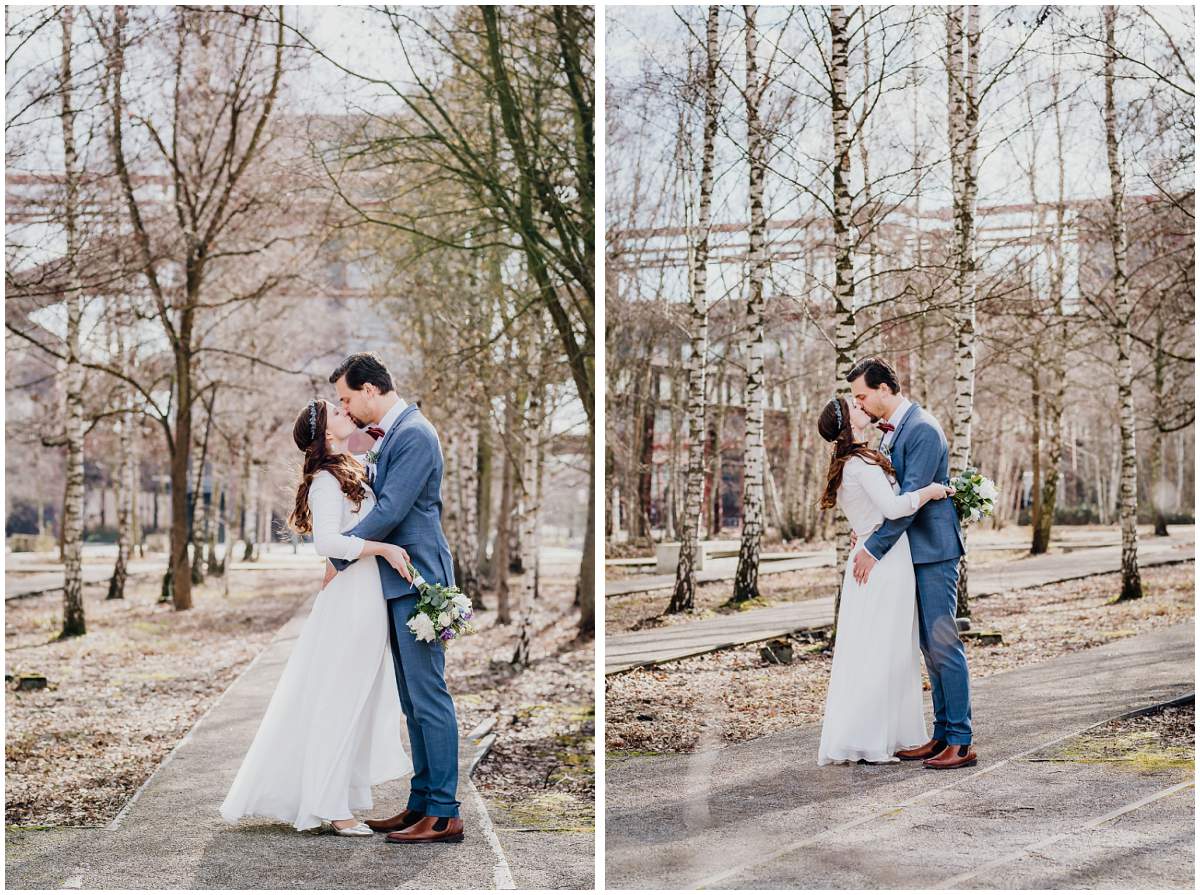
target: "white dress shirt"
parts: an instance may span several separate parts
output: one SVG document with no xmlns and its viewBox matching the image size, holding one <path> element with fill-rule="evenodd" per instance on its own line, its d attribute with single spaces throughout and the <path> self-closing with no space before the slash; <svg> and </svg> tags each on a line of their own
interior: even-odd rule
<svg viewBox="0 0 1200 895">
<path fill-rule="evenodd" d="M 405 409 L 407 404 L 403 399 L 397 398 L 397 401 L 378 423 L 378 427 L 383 430 L 383 434 L 373 444 L 372 451 L 377 451 L 383 439 Z M 377 462 L 367 463 L 370 480 L 374 481 L 377 470 Z"/>
<path fill-rule="evenodd" d="M 894 427 L 897 427 L 907 411 L 912 406 L 910 401 L 905 397 L 901 397 L 901 400 L 886 421 Z M 880 443 L 881 448 L 890 448 L 890 445 L 895 435 L 895 428 L 891 431 L 885 432 L 883 438 Z"/>
<path fill-rule="evenodd" d="M 384 416 L 377 426 L 382 429 L 385 435 L 396 421 L 399 417 L 407 405 L 403 399 L 397 398 L 397 402 Z"/>
</svg>

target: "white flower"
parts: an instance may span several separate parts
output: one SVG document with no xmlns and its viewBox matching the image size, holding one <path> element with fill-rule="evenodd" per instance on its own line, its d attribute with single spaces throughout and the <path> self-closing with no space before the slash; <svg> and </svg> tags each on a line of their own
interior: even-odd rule
<svg viewBox="0 0 1200 895">
<path fill-rule="evenodd" d="M 457 594 L 451 598 L 451 603 L 460 610 L 464 611 L 471 608 L 471 603 L 469 598 L 464 594 Z"/>
<path fill-rule="evenodd" d="M 998 490 L 993 482 L 989 479 L 985 479 L 979 487 L 979 495 L 985 500 L 994 500 L 998 495 Z"/>
<path fill-rule="evenodd" d="M 438 615 L 437 624 L 438 628 L 444 629 L 450 626 L 454 620 L 450 613 L 445 610 Z"/>
<path fill-rule="evenodd" d="M 432 622 L 428 616 L 422 612 L 418 612 L 413 618 L 408 621 L 408 626 L 418 641 L 432 641 L 436 639 L 436 633 Z"/>
<path fill-rule="evenodd" d="M 981 518 L 982 514 L 980 509 L 977 507 L 971 509 L 970 514 L 970 521 L 977 521 Z"/>
</svg>

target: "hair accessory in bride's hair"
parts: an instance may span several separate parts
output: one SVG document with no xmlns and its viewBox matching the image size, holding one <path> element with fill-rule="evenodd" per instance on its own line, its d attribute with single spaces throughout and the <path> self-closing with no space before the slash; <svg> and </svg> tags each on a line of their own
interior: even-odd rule
<svg viewBox="0 0 1200 895">
<path fill-rule="evenodd" d="M 836 396 L 833 400 L 836 415 L 838 432 L 840 432 L 843 424 L 843 416 L 841 406 L 842 402 L 840 397 Z"/>
<path fill-rule="evenodd" d="M 317 414 L 317 400 L 315 399 L 310 402 L 309 409 L 310 435 L 311 438 L 315 439 L 317 426 L 316 422 Z"/>
</svg>

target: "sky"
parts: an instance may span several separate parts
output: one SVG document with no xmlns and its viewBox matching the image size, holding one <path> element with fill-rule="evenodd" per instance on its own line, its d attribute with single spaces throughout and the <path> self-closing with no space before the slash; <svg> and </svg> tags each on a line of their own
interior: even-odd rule
<svg viewBox="0 0 1200 895">
<path fill-rule="evenodd" d="M 605 75 L 607 80 L 610 141 L 606 185 L 610 214 L 629 208 L 636 169 L 642 191 L 652 182 L 663 195 L 687 194 L 697 187 L 671 174 L 680 129 L 679 104 L 670 92 L 685 70 L 689 51 L 698 57 L 704 7 L 609 6 L 606 13 Z M 780 116 L 780 133 L 768 178 L 768 205 L 774 215 L 799 216 L 813 206 L 804 188 L 828 189 L 829 176 L 823 166 L 832 151 L 828 107 L 815 107 L 807 98 L 820 95 L 820 85 L 803 71 L 821 72 L 821 56 L 806 35 L 803 14 L 778 5 L 759 9 L 760 65 L 765 67 L 775 45 L 781 46 L 773 70 L 778 79 L 765 104 L 769 113 L 790 97 L 793 109 L 818 108 L 814 118 L 799 120 L 795 111 Z M 980 145 L 980 204 L 1029 202 L 1028 167 L 1031 134 L 1040 134 L 1035 182 L 1042 202 L 1057 194 L 1053 120 L 1041 111 L 1048 107 L 1049 27 L 1040 28 L 1019 58 L 1031 64 L 1027 72 L 1013 65 L 984 98 Z M 906 170 L 910 166 L 914 107 L 919 120 L 919 138 L 934 156 L 946 155 L 946 78 L 941 60 L 944 32 L 939 18 L 909 37 L 886 39 L 897 45 L 893 60 L 917 59 L 926 82 L 914 87 L 896 62 L 889 65 L 896 71 L 867 124 L 873 172 Z M 1094 198 L 1108 195 L 1108 178 L 1103 146 L 1102 91 L 1095 55 L 1072 54 L 1063 81 L 1072 92 L 1064 124 L 1067 146 L 1067 197 Z M 718 138 L 714 219 L 743 220 L 746 214 L 743 101 L 728 81 L 744 81 L 743 14 L 722 6 L 721 53 L 725 95 L 721 134 Z M 986 81 L 1028 33 L 1036 7 L 1025 7 L 1015 16 L 1001 7 L 984 7 L 981 69 Z M 1143 174 L 1160 148 L 1131 135 L 1124 150 L 1129 192 L 1150 190 Z M 1159 21 L 1185 35 L 1194 32 L 1194 10 L 1189 7 L 1153 7 Z M 924 207 L 947 207 L 950 200 L 946 173 L 936 173 L 925 185 Z M 1066 14 L 1073 26 L 1099 32 L 1100 7 L 1072 7 Z M 1147 83 L 1123 83 L 1117 98 L 1126 108 L 1150 91 Z M 694 113 L 685 124 L 694 158 L 698 155 L 700 121 Z M 859 41 L 854 39 L 852 53 L 851 92 L 861 85 Z M 809 21 L 825 52 L 828 39 L 820 14 L 809 10 Z M 1135 54 L 1140 34 L 1156 35 L 1154 29 L 1121 32 Z M 1027 90 L 1040 125 L 1036 131 L 1022 127 L 1029 114 Z M 911 8 L 891 7 L 892 34 L 899 35 L 898 21 Z M 878 72 L 883 44 L 872 45 L 872 64 Z M 852 176 L 861 184 L 858 154 L 852 158 Z M 623 131 L 634 137 L 615 146 L 612 138 Z M 894 184 L 906 193 L 912 180 L 901 177 Z"/>
</svg>

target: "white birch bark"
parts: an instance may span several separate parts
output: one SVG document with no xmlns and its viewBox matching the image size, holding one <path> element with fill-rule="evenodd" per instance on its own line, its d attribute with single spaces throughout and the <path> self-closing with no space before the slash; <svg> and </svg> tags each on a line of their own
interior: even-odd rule
<svg viewBox="0 0 1200 895">
<path fill-rule="evenodd" d="M 763 378 L 764 370 L 764 309 L 763 286 L 765 275 L 765 216 L 763 204 L 763 183 L 765 171 L 765 147 L 760 118 L 760 107 L 763 85 L 758 73 L 756 7 L 744 6 L 745 16 L 747 146 L 749 161 L 749 197 L 750 205 L 748 302 L 747 307 L 747 365 L 745 399 L 745 449 L 742 535 L 732 597 L 735 603 L 758 597 L 758 576 L 763 520 L 764 486 L 764 451 L 763 428 L 765 393 Z"/>
<path fill-rule="evenodd" d="M 835 317 L 835 379 L 833 391 L 835 395 L 849 395 L 847 377 L 853 365 L 858 336 L 855 309 L 855 289 L 853 265 L 852 214 L 850 186 L 851 138 L 847 86 L 849 70 L 849 39 L 845 7 L 832 5 L 829 18 L 831 43 L 830 67 L 831 83 L 830 103 L 834 158 L 832 173 L 833 222 L 835 259 L 834 311 Z M 840 568 L 846 558 L 850 534 L 849 523 L 840 509 L 835 509 L 835 567 Z M 840 588 L 835 597 L 835 620 L 840 609 Z"/>
<path fill-rule="evenodd" d="M 693 262 L 690 314 L 691 353 L 688 386 L 688 456 L 684 518 L 681 527 L 681 544 L 674 591 L 668 608 L 669 612 L 690 611 L 694 606 L 695 578 L 694 562 L 702 519 L 705 472 L 704 445 L 706 430 L 705 408 L 708 341 L 708 307 L 707 298 L 708 252 L 715 139 L 718 113 L 716 86 L 718 55 L 718 6 L 710 6 L 706 26 L 704 100 L 704 121 L 699 206 Z"/>
<path fill-rule="evenodd" d="M 531 388 L 524 425 L 519 510 L 521 535 L 520 542 L 523 571 L 518 593 L 518 611 L 520 618 L 512 664 L 518 667 L 527 667 L 531 656 L 531 626 L 533 606 L 536 594 L 538 572 L 537 535 L 539 511 L 538 481 L 539 477 L 539 456 L 542 408 L 537 392 Z"/>
<path fill-rule="evenodd" d="M 63 525 L 64 601 L 62 638 L 86 634 L 82 588 L 82 546 L 84 515 L 84 456 L 83 371 L 80 354 L 80 334 L 82 314 L 82 286 L 78 265 L 78 182 L 72 80 L 72 55 L 74 8 L 65 5 L 60 12 L 62 51 L 60 74 L 61 114 L 66 189 L 63 214 L 69 282 L 65 302 L 67 314 L 66 361 L 66 427 L 67 460 Z"/>
<path fill-rule="evenodd" d="M 1115 28 L 1117 9 L 1112 5 L 1103 7 L 1106 50 L 1104 65 L 1104 113 L 1107 157 L 1111 194 L 1109 226 L 1113 255 L 1114 335 L 1117 347 L 1117 370 L 1119 405 L 1120 449 L 1120 516 L 1122 535 L 1122 585 L 1119 600 L 1141 599 L 1142 591 L 1137 552 L 1137 481 L 1136 424 L 1133 389 L 1131 321 L 1132 305 L 1126 270 L 1127 238 L 1124 205 L 1124 180 L 1118 144 L 1115 93 L 1116 67 Z"/>
</svg>

